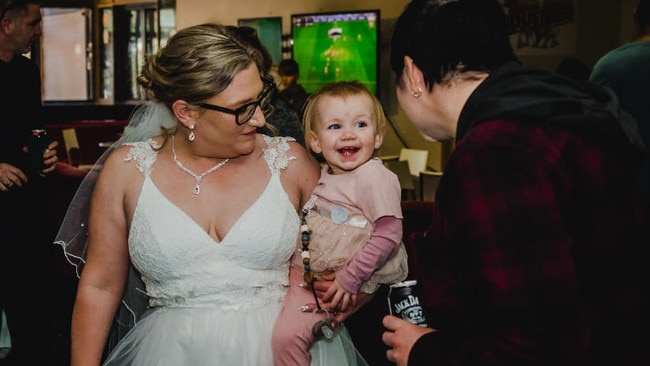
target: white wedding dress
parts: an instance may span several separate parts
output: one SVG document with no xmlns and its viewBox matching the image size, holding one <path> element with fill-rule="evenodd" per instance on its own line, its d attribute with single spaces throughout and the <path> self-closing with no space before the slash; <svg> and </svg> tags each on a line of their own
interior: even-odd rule
<svg viewBox="0 0 650 366">
<path fill-rule="evenodd" d="M 297 243 L 300 219 L 280 182 L 280 172 L 292 160 L 285 155 L 289 147 L 284 138 L 267 138 L 268 148 L 265 152 L 265 157 L 272 174 L 267 186 L 255 203 L 243 214 L 221 242 L 216 242 L 186 214 L 163 196 L 149 176 L 157 154 L 150 146 L 152 141 L 134 143 L 129 156 L 145 176 L 130 230 L 128 243 L 132 264 L 141 273 L 151 309 L 116 346 L 105 361 L 105 365 L 145 365 L 149 366 L 210 365 L 272 365 L 271 332 L 286 292 L 289 259 Z"/>
<path fill-rule="evenodd" d="M 263 155 L 272 174 L 263 192 L 244 213 L 221 241 L 217 243 L 198 225 L 160 192 L 149 176 L 157 157 L 151 137 L 159 133 L 161 128 L 173 128 L 178 122 L 162 103 L 147 102 L 136 110 L 122 137 L 104 153 L 82 182 L 69 206 L 54 243 L 61 246 L 66 259 L 74 266 L 79 277 L 85 263 L 87 244 L 90 197 L 105 159 L 117 147 L 127 144 L 132 146 L 127 159 L 133 161 L 145 177 L 133 216 L 128 239 L 129 250 L 132 264 L 126 289 L 107 342 L 104 365 L 157 366 L 271 366 L 273 361 L 271 343 L 272 329 L 285 297 L 289 280 L 289 259 L 299 245 L 300 219 L 281 184 L 280 175 L 294 157 L 287 156 L 290 138 L 263 136 L 267 145 Z M 366 364 L 354 347 L 345 327 L 341 325 L 332 339 L 319 341 L 311 349 L 313 366 L 353 366 Z"/>
</svg>

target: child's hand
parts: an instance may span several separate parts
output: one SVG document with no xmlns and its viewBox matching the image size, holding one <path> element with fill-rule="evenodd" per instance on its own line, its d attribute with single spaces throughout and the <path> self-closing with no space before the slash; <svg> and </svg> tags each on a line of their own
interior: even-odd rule
<svg viewBox="0 0 650 366">
<path fill-rule="evenodd" d="M 325 302 L 329 309 L 340 311 L 346 311 L 351 305 L 353 308 L 356 304 L 356 299 L 357 295 L 348 291 L 335 279 L 323 297 L 323 302 Z"/>
<path fill-rule="evenodd" d="M 360 292 L 360 293 L 351 295 L 351 306 L 344 311 L 340 309 L 339 310 L 338 314 L 332 314 L 337 321 L 342 322 L 346 320 L 350 316 L 363 306 L 372 300 L 375 294 L 371 294 Z M 328 309 L 328 311 L 333 310 L 329 305 L 324 303 L 323 299 L 329 288 L 334 284 L 335 274 L 331 274 L 321 275 L 317 277 L 312 286 L 316 293 L 320 302 L 320 305 Z M 317 307 L 316 303 L 311 303 L 303 305 L 301 311 L 305 312 L 311 312 Z"/>
</svg>

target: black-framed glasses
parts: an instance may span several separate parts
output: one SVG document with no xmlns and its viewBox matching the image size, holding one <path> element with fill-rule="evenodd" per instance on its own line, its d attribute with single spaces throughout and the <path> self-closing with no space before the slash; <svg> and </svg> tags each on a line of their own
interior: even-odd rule
<svg viewBox="0 0 650 366">
<path fill-rule="evenodd" d="M 271 104 L 271 100 L 276 87 L 274 81 L 267 79 L 262 79 L 265 85 L 265 88 L 262 92 L 257 100 L 246 104 L 236 109 L 231 109 L 203 102 L 197 104 L 197 106 L 208 109 L 234 115 L 236 124 L 241 126 L 248 122 L 253 116 L 258 105 L 267 118 L 273 111 L 273 107 Z"/>
</svg>

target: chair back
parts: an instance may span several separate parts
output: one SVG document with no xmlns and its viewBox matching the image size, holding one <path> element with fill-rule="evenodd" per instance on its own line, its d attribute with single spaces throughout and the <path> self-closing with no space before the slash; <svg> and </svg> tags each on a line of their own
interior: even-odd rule
<svg viewBox="0 0 650 366">
<path fill-rule="evenodd" d="M 69 164 L 77 167 L 80 163 L 79 159 L 80 157 L 80 148 L 75 128 L 66 128 L 62 130 L 62 134 L 64 142 Z"/>
<path fill-rule="evenodd" d="M 425 171 L 427 167 L 429 152 L 428 150 L 412 149 L 406 148 L 402 148 L 400 152 L 399 161 L 407 161 L 409 169 L 411 175 L 415 177 L 419 177 L 421 171 Z"/>
</svg>

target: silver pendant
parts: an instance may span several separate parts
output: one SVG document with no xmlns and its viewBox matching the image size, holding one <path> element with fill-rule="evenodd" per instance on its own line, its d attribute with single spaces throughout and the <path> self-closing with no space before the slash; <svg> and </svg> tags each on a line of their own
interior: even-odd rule
<svg viewBox="0 0 650 366">
<path fill-rule="evenodd" d="M 198 183 L 197 183 L 193 190 L 193 192 L 196 196 L 197 195 L 200 193 L 200 187 Z"/>
</svg>

